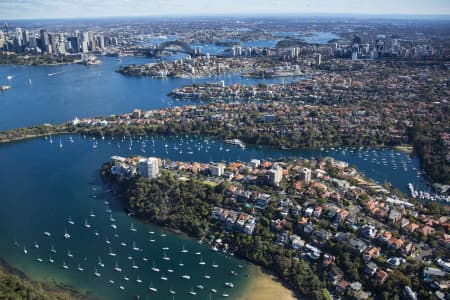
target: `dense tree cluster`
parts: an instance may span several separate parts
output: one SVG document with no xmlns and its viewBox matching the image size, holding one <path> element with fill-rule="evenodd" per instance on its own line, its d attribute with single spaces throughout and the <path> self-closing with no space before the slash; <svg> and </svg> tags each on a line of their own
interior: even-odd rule
<svg viewBox="0 0 450 300">
<path fill-rule="evenodd" d="M 48 284 L 40 284 L 29 280 L 23 276 L 19 276 L 0 268 L 0 299 L 16 299 L 39 300 L 58 300 L 81 299 L 91 299 L 86 296 L 79 295 L 74 291 Z"/>
<path fill-rule="evenodd" d="M 75 58 L 70 56 L 57 56 L 59 57 L 47 55 L 37 56 L 30 56 L 18 55 L 14 54 L 12 55 L 0 55 L 0 64 L 29 65 L 47 65 L 65 63 L 73 63 L 75 60 Z"/>
</svg>

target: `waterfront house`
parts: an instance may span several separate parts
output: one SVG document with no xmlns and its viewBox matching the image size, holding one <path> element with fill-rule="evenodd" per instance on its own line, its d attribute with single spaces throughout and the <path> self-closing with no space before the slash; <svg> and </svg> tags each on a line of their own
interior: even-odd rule
<svg viewBox="0 0 450 300">
<path fill-rule="evenodd" d="M 363 272 L 370 276 L 372 276 L 377 272 L 378 268 L 378 266 L 373 262 L 368 262 L 365 267 Z"/>
<path fill-rule="evenodd" d="M 326 253 L 326 254 L 323 255 L 322 265 L 323 264 L 325 266 L 331 265 L 331 263 L 333 263 L 335 261 L 336 257 L 332 255 Z"/>
<path fill-rule="evenodd" d="M 320 229 L 315 231 L 315 235 L 319 240 L 320 241 L 328 241 L 331 237 L 331 233 L 328 231 L 322 228 Z"/>
<path fill-rule="evenodd" d="M 305 217 L 311 217 L 313 213 L 314 209 L 311 207 L 309 207 L 305 209 L 304 214 Z"/>
<path fill-rule="evenodd" d="M 297 250 L 301 249 L 305 245 L 305 241 L 300 238 L 300 237 L 296 235 L 292 235 L 290 238 L 291 242 L 291 245 L 293 249 Z"/>
<path fill-rule="evenodd" d="M 395 223 L 399 222 L 402 216 L 401 212 L 398 211 L 394 209 L 391 209 L 388 218 L 389 222 L 394 223 Z"/>
<path fill-rule="evenodd" d="M 252 234 L 254 230 L 256 225 L 255 223 L 247 222 L 244 227 L 243 230 L 243 232 L 250 235 Z"/>
<path fill-rule="evenodd" d="M 379 257 L 380 253 L 380 249 L 377 247 L 373 246 L 369 248 L 363 253 L 363 260 L 365 261 L 369 261 L 373 258 Z"/>
<path fill-rule="evenodd" d="M 366 224 L 368 225 L 364 225 L 361 229 L 361 235 L 366 238 L 373 239 L 376 237 L 377 230 L 374 225 Z"/>
<path fill-rule="evenodd" d="M 337 284 L 336 286 L 336 290 L 338 293 L 342 293 L 345 292 L 345 291 L 349 285 L 349 283 L 348 282 L 344 280 L 340 280 Z"/>
<path fill-rule="evenodd" d="M 384 283 L 387 279 L 389 276 L 385 271 L 381 270 L 379 270 L 376 274 L 376 279 L 379 284 L 384 284 Z"/>
<path fill-rule="evenodd" d="M 437 280 L 446 276 L 446 272 L 443 271 L 437 268 L 429 267 L 425 267 L 423 271 L 423 280 L 426 282 L 430 282 L 436 280 Z"/>
<path fill-rule="evenodd" d="M 387 245 L 389 249 L 396 250 L 398 250 L 402 248 L 404 244 L 404 239 L 403 241 L 400 237 L 399 239 L 393 237 L 387 241 Z"/>
<path fill-rule="evenodd" d="M 354 238 L 349 241 L 351 246 L 352 250 L 359 254 L 363 253 L 367 246 L 365 242 L 357 238 Z"/>
<path fill-rule="evenodd" d="M 435 229 L 433 227 L 426 225 L 420 229 L 420 232 L 425 236 L 429 236 L 427 235 L 431 234 L 435 232 Z"/>
<path fill-rule="evenodd" d="M 384 231 L 379 234 L 377 239 L 381 242 L 383 243 L 387 243 L 392 237 L 392 233 L 388 231 L 384 230 L 386 231 Z"/>
<path fill-rule="evenodd" d="M 344 272 L 338 267 L 334 265 L 332 265 L 328 273 L 328 275 L 329 279 L 335 282 L 336 282 L 343 279 L 344 275 Z"/>
<path fill-rule="evenodd" d="M 400 222 L 400 224 L 401 228 L 405 228 L 410 223 L 408 219 L 404 218 L 402 218 Z"/>
<path fill-rule="evenodd" d="M 322 208 L 321 206 L 316 206 L 314 209 L 313 213 L 312 211 L 312 217 L 316 218 L 320 218 L 320 217 L 322 213 Z"/>
<path fill-rule="evenodd" d="M 408 223 L 410 224 L 406 225 L 406 227 L 405 227 L 407 231 L 411 232 L 411 233 L 418 229 L 420 226 L 418 224 L 414 223 Z"/>
</svg>

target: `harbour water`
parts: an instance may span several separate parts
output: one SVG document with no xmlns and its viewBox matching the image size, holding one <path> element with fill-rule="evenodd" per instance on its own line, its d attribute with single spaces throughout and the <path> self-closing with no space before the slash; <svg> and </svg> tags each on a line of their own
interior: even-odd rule
<svg viewBox="0 0 450 300">
<path fill-rule="evenodd" d="M 179 103 L 166 96 L 171 90 L 195 82 L 216 82 L 223 79 L 226 84 L 237 83 L 252 85 L 259 82 L 278 83 L 291 81 L 296 78 L 276 78 L 263 80 L 251 78 L 242 78 L 239 74 L 216 76 L 192 80 L 186 79 L 158 79 L 146 77 L 126 77 L 114 71 L 121 65 L 136 64 L 142 64 L 158 61 L 147 58 L 122 57 L 120 61 L 112 57 L 101 57 L 102 64 L 93 66 L 87 66 L 75 64 L 51 66 L 0 66 L 0 85 L 10 85 L 11 89 L 5 92 L 0 92 L 0 130 L 9 129 L 45 123 L 58 123 L 78 117 L 84 117 L 115 114 L 129 112 L 136 108 L 151 109 L 190 104 L 190 102 Z M 8 80 L 8 76 L 13 76 Z M 165 59 L 174 59 L 170 57 Z"/>
</svg>

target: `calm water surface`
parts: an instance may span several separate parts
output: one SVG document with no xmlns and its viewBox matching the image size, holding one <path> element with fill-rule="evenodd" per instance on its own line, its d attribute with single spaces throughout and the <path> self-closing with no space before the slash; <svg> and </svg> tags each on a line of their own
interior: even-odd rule
<svg viewBox="0 0 450 300">
<path fill-rule="evenodd" d="M 262 80 L 242 77 L 238 75 L 226 75 L 192 80 L 184 79 L 157 79 L 146 77 L 130 77 L 122 75 L 114 71 L 122 64 L 127 65 L 132 63 L 141 64 L 156 61 L 146 58 L 124 57 L 119 62 L 116 58 L 108 57 L 102 57 L 102 64 L 94 66 L 85 66 L 76 64 L 52 66 L 0 66 L 0 85 L 6 84 L 12 87 L 6 92 L 0 93 L 0 130 L 15 128 L 44 123 L 59 123 L 76 117 L 85 117 L 129 112 L 136 108 L 147 109 L 152 109 L 188 104 L 189 102 L 178 103 L 166 96 L 172 89 L 195 82 L 214 82 L 222 79 L 228 84 L 232 83 L 253 84 L 260 82 L 278 83 L 291 81 L 295 78 L 278 78 Z M 8 76 L 13 76 L 9 81 Z"/>
</svg>

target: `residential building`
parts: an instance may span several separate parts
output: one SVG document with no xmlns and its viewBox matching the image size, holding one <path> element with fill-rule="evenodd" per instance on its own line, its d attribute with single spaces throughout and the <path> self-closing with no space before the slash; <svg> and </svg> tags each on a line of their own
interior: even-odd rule
<svg viewBox="0 0 450 300">
<path fill-rule="evenodd" d="M 158 158 L 153 157 L 149 157 L 149 158 L 140 160 L 138 167 L 139 174 L 144 177 L 152 179 L 158 176 L 159 174 L 159 162 Z"/>
<path fill-rule="evenodd" d="M 211 166 L 210 171 L 212 176 L 216 176 L 218 177 L 223 176 L 225 169 L 225 164 L 221 163 L 217 163 L 217 164 Z"/>
<path fill-rule="evenodd" d="M 282 179 L 282 170 L 279 166 L 278 168 L 274 168 L 270 170 L 269 169 L 268 177 L 270 184 L 274 185 L 275 186 L 279 186 L 280 183 Z"/>
<path fill-rule="evenodd" d="M 301 179 L 307 184 L 309 184 L 311 180 L 311 170 L 307 168 L 303 168 L 300 172 Z"/>
</svg>

